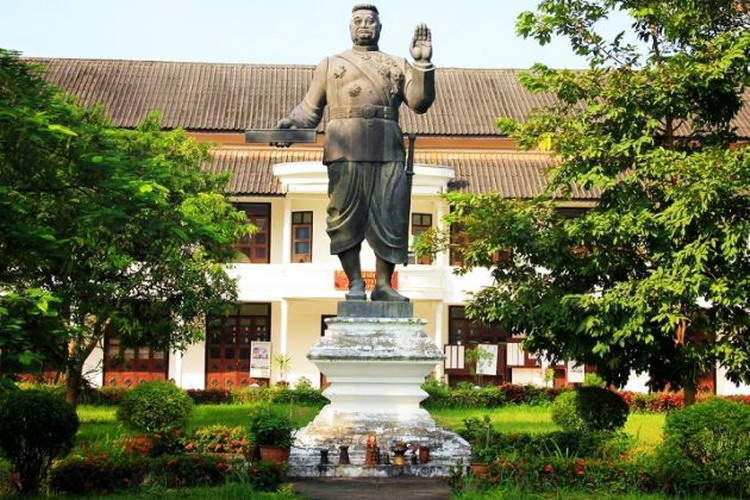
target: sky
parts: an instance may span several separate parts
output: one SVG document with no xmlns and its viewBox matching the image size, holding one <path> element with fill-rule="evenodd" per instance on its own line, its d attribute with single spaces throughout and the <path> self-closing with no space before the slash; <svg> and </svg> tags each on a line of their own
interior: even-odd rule
<svg viewBox="0 0 750 500">
<path fill-rule="evenodd" d="M 315 64 L 328 55 L 342 51 L 350 46 L 348 27 L 351 8 L 357 0 L 0 0 L 0 48 L 19 50 L 24 56 L 246 63 Z M 432 29 L 434 50 L 433 63 L 443 67 L 506 68 L 528 68 L 537 61 L 555 67 L 582 68 L 586 65 L 584 60 L 572 53 L 565 41 L 557 40 L 541 48 L 534 40 L 523 40 L 514 33 L 515 20 L 520 12 L 534 8 L 538 0 L 375 0 L 383 26 L 379 49 L 394 55 L 406 57 L 415 24 L 425 22 Z M 626 17 L 612 20 L 612 25 L 626 26 Z"/>
</svg>

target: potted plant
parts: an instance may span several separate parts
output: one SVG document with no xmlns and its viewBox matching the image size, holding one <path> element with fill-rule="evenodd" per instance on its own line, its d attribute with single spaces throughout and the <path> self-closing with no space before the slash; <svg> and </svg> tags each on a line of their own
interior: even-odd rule
<svg viewBox="0 0 750 500">
<path fill-rule="evenodd" d="M 474 476 L 480 478 L 486 476 L 488 473 L 489 464 L 495 459 L 495 454 L 493 449 L 489 446 L 485 446 L 478 444 L 471 447 L 470 464 L 470 468 Z"/>
<path fill-rule="evenodd" d="M 286 381 L 286 377 L 289 371 L 291 363 L 291 356 L 284 354 L 277 354 L 273 357 L 272 361 L 279 371 L 280 379 L 276 384 L 282 386 L 287 386 L 288 382 Z"/>
<path fill-rule="evenodd" d="M 295 428 L 291 420 L 285 415 L 268 407 L 261 407 L 250 416 L 249 433 L 253 444 L 259 447 L 262 460 L 280 464 L 286 463 L 289 457 L 290 449 L 293 442 L 293 433 Z"/>
</svg>

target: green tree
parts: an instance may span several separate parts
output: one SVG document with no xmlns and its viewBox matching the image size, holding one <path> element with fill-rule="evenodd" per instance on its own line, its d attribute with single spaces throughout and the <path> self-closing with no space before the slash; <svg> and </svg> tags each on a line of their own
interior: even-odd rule
<svg viewBox="0 0 750 500">
<path fill-rule="evenodd" d="M 750 50 L 750 20 L 746 3 L 729 0 L 668 1 L 664 0 L 542 0 L 535 11 L 519 15 L 517 33 L 545 44 L 554 36 L 566 37 L 574 51 L 588 59 L 589 67 L 586 71 L 555 70 L 538 64 L 520 78 L 528 91 L 555 96 L 554 104 L 531 112 L 522 123 L 500 118 L 498 126 L 517 140 L 520 147 L 547 150 L 558 160 L 548 172 L 548 189 L 533 200 L 508 200 L 498 196 L 450 195 L 453 211 L 446 222 L 460 224 L 471 240 L 463 249 L 466 269 L 478 266 L 491 268 L 495 283 L 475 294 L 466 311 L 470 318 L 504 324 L 509 330 L 526 334 L 526 348 L 594 365 L 609 383 L 624 384 L 631 370 L 650 373 L 653 388 L 684 388 L 688 402 L 693 400 L 700 376 L 720 363 L 733 381 L 750 381 L 749 297 L 750 277 L 750 148 L 738 146 L 732 122 L 742 104 L 743 91 L 747 85 Z M 556 207 L 560 201 L 572 198 L 575 187 L 597 192 L 599 204 L 576 218 L 565 217 Z M 634 20 L 629 29 L 610 40 L 596 30 L 615 11 L 626 11 Z M 420 243 L 423 250 L 446 244 L 445 235 L 433 235 Z"/>
<path fill-rule="evenodd" d="M 203 335 L 199 323 L 207 313 L 219 311 L 235 299 L 235 282 L 226 274 L 223 264 L 234 256 L 232 244 L 251 231 L 244 214 L 234 209 L 223 194 L 227 178 L 209 174 L 200 167 L 208 158 L 208 145 L 195 143 L 181 130 L 162 132 L 155 116 L 149 116 L 135 131 L 114 128 L 99 108 L 82 109 L 72 98 L 45 83 L 36 69 L 20 61 L 15 53 L 2 51 L 0 55 L 0 232 L 0 288 L 7 297 L 18 297 L 29 304 L 26 315 L 10 314 L 20 308 L 0 308 L 0 332 L 5 336 L 9 327 L 28 333 L 29 309 L 55 319 L 53 328 L 42 328 L 44 342 L 34 342 L 37 354 L 46 354 L 47 361 L 55 359 L 47 348 L 51 336 L 63 348 L 61 364 L 68 384 L 67 399 L 76 404 L 84 360 L 102 340 L 106 330 L 116 331 L 126 344 L 179 349 Z"/>
</svg>

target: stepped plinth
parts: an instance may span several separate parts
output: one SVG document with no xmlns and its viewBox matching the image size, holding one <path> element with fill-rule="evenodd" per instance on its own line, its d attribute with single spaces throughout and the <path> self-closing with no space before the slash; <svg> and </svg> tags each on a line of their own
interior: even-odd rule
<svg viewBox="0 0 750 500">
<path fill-rule="evenodd" d="M 418 404 L 428 396 L 420 387 L 425 378 L 444 357 L 442 351 L 424 331 L 425 320 L 413 317 L 413 304 L 404 302 L 381 302 L 347 301 L 339 303 L 337 317 L 329 318 L 326 335 L 308 352 L 308 357 L 328 379 L 330 385 L 323 393 L 330 401 L 311 423 L 296 433 L 290 457 L 288 474 L 292 477 L 383 477 L 397 475 L 432 477 L 445 477 L 458 462 L 468 463 L 470 445 L 458 435 L 437 426 L 431 416 Z M 367 437 L 375 434 L 382 454 L 398 441 L 430 447 L 429 463 L 403 467 L 381 465 L 370 467 L 364 466 Z M 350 466 L 338 466 L 338 448 L 343 445 L 349 446 Z M 319 466 L 321 449 L 328 449 L 331 466 Z"/>
</svg>

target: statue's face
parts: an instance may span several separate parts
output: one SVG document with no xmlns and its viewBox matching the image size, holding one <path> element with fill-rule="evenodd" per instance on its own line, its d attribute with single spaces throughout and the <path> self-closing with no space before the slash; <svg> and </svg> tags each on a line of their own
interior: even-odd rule
<svg viewBox="0 0 750 500">
<path fill-rule="evenodd" d="M 355 45 L 376 45 L 379 39 L 381 29 L 381 25 L 377 14 L 370 10 L 358 10 L 353 12 L 350 25 L 350 32 L 352 40 Z"/>
</svg>

